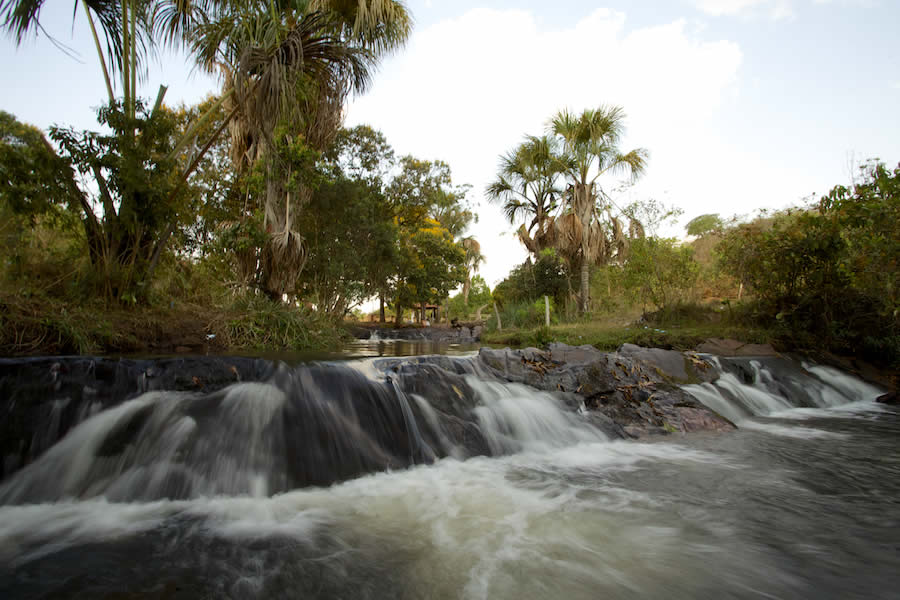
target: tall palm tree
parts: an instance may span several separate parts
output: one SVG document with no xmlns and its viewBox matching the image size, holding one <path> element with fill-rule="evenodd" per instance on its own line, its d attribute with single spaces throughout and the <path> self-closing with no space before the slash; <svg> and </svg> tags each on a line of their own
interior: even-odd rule
<svg viewBox="0 0 900 600">
<path fill-rule="evenodd" d="M 561 147 L 560 162 L 565 165 L 565 174 L 570 183 L 563 198 L 563 216 L 557 219 L 557 245 L 567 251 L 580 266 L 580 313 L 587 313 L 590 308 L 589 266 L 599 259 L 608 257 L 610 250 L 604 224 L 601 220 L 604 213 L 609 214 L 609 198 L 597 181 L 604 175 L 628 175 L 633 181 L 644 172 L 648 152 L 640 148 L 623 153 L 618 146 L 624 130 L 625 113 L 621 107 L 601 106 L 595 110 L 587 109 L 577 116 L 566 110 L 558 112 L 549 123 L 548 132 L 559 139 Z M 624 237 L 621 224 L 617 219 L 611 219 L 610 225 L 614 229 L 612 239 L 621 244 Z"/>
<path fill-rule="evenodd" d="M 468 299 L 471 288 L 472 279 L 472 275 L 478 271 L 480 266 L 485 258 L 481 251 L 481 247 L 478 241 L 472 236 L 465 237 L 460 242 L 465 251 L 465 263 L 466 277 L 463 289 L 463 296 L 465 305 L 468 306 Z"/>
<path fill-rule="evenodd" d="M 556 140 L 548 136 L 528 136 L 524 142 L 501 157 L 497 179 L 488 186 L 486 194 L 491 201 L 502 202 L 502 210 L 511 224 L 524 220 L 517 233 L 524 246 L 536 256 L 545 248 L 554 246 L 553 212 L 557 207 L 562 192 L 558 186 L 558 180 L 564 166 L 557 157 Z"/>
<path fill-rule="evenodd" d="M 395 0 L 288 0 L 273 4 L 254 0 L 231 0 L 239 9 L 208 15 L 202 13 L 190 45 L 201 66 L 211 71 L 218 68 L 224 76 L 223 94 L 236 118 L 230 123 L 233 159 L 240 170 L 267 160 L 267 172 L 264 199 L 264 225 L 270 236 L 262 254 L 263 286 L 273 298 L 292 290 L 306 259 L 302 237 L 293 229 L 294 217 L 310 197 L 310 189 L 302 183 L 290 190 L 286 184 L 290 177 L 289 166 L 279 163 L 273 150 L 277 126 L 282 126 L 283 135 L 301 137 L 311 149 L 324 151 L 340 128 L 344 100 L 350 92 L 364 92 L 379 58 L 404 44 L 410 32 L 411 19 L 403 4 Z"/>
<path fill-rule="evenodd" d="M 199 145 L 181 177 L 182 185 L 218 136 L 230 127 L 240 163 L 248 166 L 262 159 L 273 142 L 274 125 L 287 122 L 313 149 L 323 150 L 339 127 L 343 104 L 347 93 L 364 91 L 378 59 L 404 44 L 411 30 L 411 18 L 402 1 L 391 0 L 82 0 L 103 70 L 110 104 L 116 101 L 111 77 L 120 74 L 124 111 L 134 119 L 136 102 L 136 86 L 146 54 L 158 43 L 186 47 L 205 71 L 220 71 L 226 84 L 219 104 L 210 108 L 184 135 L 167 158 L 171 159 Z M 293 287 L 292 283 L 303 262 L 302 240 L 292 227 L 292 215 L 303 202 L 304 189 L 293 200 L 283 184 L 284 175 L 271 172 L 264 201 L 267 228 L 271 234 L 264 258 L 268 266 L 269 291 L 274 296 Z M 21 42 L 28 33 L 40 28 L 39 16 L 44 0 L 0 0 L 0 25 Z M 204 145 L 196 135 L 223 103 L 229 107 L 227 118 Z M 164 234 L 150 265 L 154 264 L 175 225 Z M 95 18 L 107 43 L 105 54 L 95 24 Z M 162 105 L 165 88 L 161 86 L 154 109 Z"/>
</svg>

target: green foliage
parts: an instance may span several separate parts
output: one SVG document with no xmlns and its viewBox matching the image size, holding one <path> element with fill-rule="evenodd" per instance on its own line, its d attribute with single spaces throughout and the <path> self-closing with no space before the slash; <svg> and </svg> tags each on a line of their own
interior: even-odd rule
<svg viewBox="0 0 900 600">
<path fill-rule="evenodd" d="M 694 218 L 686 226 L 686 231 L 688 235 L 695 236 L 701 236 L 723 228 L 724 223 L 718 214 L 705 214 Z"/>
<path fill-rule="evenodd" d="M 629 259 L 624 268 L 623 281 L 625 288 L 637 299 L 644 304 L 650 303 L 658 308 L 665 308 L 675 304 L 690 300 L 700 269 L 693 257 L 693 250 L 688 246 L 678 246 L 675 239 L 655 238 L 644 238 L 632 241 Z"/>
<path fill-rule="evenodd" d="M 280 302 L 274 302 L 262 295 L 251 294 L 238 297 L 231 310 L 226 313 L 222 323 L 216 323 L 216 330 L 221 332 L 222 340 L 228 347 L 262 350 L 267 349 L 310 349 L 333 348 L 339 344 L 341 333 L 327 315 L 299 306 L 293 306 Z"/>
<path fill-rule="evenodd" d="M 98 111 L 98 121 L 113 133 L 81 132 L 55 127 L 51 128 L 51 138 L 58 143 L 68 158 L 81 174 L 92 178 L 96 191 L 87 185 L 81 192 L 84 198 L 94 197 L 97 204 L 103 207 L 103 219 L 98 219 L 89 202 L 82 202 L 83 219 L 90 257 L 96 268 L 95 274 L 106 297 L 122 301 L 145 297 L 155 264 L 162 249 L 174 229 L 187 193 L 179 177 L 176 160 L 169 155 L 173 145 L 176 125 L 174 114 L 162 109 L 149 113 L 138 101 L 134 118 L 126 113 L 120 104 L 105 106 Z"/>
<path fill-rule="evenodd" d="M 404 156 L 400 161 L 400 171 L 392 180 L 387 189 L 387 194 L 391 201 L 401 225 L 412 227 L 420 227 L 429 218 L 441 224 L 454 238 L 460 236 L 476 217 L 466 203 L 466 196 L 471 186 L 457 186 L 453 184 L 449 165 L 439 160 L 435 161 L 421 160 L 411 156 Z"/>
<path fill-rule="evenodd" d="M 425 222 L 426 227 L 414 230 L 402 228 L 399 244 L 399 255 L 397 280 L 394 302 L 401 307 L 408 307 L 421 303 L 439 303 L 446 298 L 451 290 L 465 281 L 465 250 L 454 241 L 448 230 L 430 219 Z"/>
<path fill-rule="evenodd" d="M 849 189 L 842 186 L 835 187 L 815 205 L 778 214 L 771 220 L 740 225 L 728 231 L 719 247 L 724 267 L 749 287 L 763 307 L 780 326 L 797 334 L 806 333 L 813 335 L 829 348 L 840 351 L 857 352 L 874 360 L 900 363 L 900 354 L 896 353 L 900 322 L 900 168 L 890 171 L 883 164 L 872 162 L 863 166 L 861 181 Z"/>
<path fill-rule="evenodd" d="M 465 301 L 464 294 L 460 293 L 450 299 L 447 305 L 447 315 L 448 319 L 457 318 L 465 320 L 475 314 L 478 309 L 487 305 L 489 307 L 493 299 L 491 292 L 484 279 L 479 275 L 475 275 L 472 279 L 470 293 L 469 292 L 468 305 Z M 482 314 L 482 318 L 489 317 L 489 311 L 487 308 Z"/>
<path fill-rule="evenodd" d="M 33 226 L 39 217 L 63 218 L 65 210 L 78 210 L 78 194 L 71 166 L 66 160 L 58 156 L 39 129 L 30 125 L 19 122 L 13 115 L 0 110 L 0 204 L 10 211 L 9 217 L 23 218 L 26 224 Z"/>
<path fill-rule="evenodd" d="M 313 193 L 310 202 L 297 220 L 297 228 L 306 240 L 308 251 L 307 263 L 298 282 L 299 295 L 311 302 L 323 313 L 339 318 L 348 310 L 382 289 L 387 274 L 397 260 L 398 229 L 392 218 L 387 199 L 379 190 L 364 181 L 340 178 L 335 181 L 323 184 Z"/>
<path fill-rule="evenodd" d="M 506 278 L 496 286 L 493 296 L 500 306 L 504 306 L 509 303 L 521 303 L 530 304 L 546 295 L 552 299 L 555 306 L 564 306 L 568 295 L 569 287 L 569 272 L 566 265 L 552 249 L 547 249 L 540 254 L 537 260 L 533 262 L 529 259 L 524 263 L 514 268 Z"/>
</svg>

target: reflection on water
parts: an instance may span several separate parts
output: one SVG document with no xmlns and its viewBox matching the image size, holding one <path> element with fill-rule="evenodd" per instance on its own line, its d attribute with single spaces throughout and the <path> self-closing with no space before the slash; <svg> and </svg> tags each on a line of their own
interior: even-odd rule
<svg viewBox="0 0 900 600">
<path fill-rule="evenodd" d="M 290 366 L 313 361 L 338 361 L 365 358 L 390 357 L 399 357 L 431 355 L 466 356 L 476 353 L 483 344 L 477 343 L 452 343 L 444 341 L 418 340 L 386 340 L 354 339 L 344 344 L 338 351 L 296 351 L 256 352 L 249 356 L 283 362 Z"/>
</svg>

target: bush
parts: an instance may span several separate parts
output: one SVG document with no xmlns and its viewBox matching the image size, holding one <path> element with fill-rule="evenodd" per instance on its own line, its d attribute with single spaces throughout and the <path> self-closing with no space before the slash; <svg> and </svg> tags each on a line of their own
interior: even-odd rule
<svg viewBox="0 0 900 600">
<path fill-rule="evenodd" d="M 693 258 L 693 250 L 688 246 L 678 246 L 675 239 L 653 238 L 644 238 L 633 241 L 628 261 L 624 269 L 624 285 L 634 299 L 645 305 L 650 304 L 658 308 L 664 308 L 694 300 L 694 287 L 700 271 L 699 265 Z"/>
<path fill-rule="evenodd" d="M 900 352 L 896 340 L 900 332 L 900 166 L 891 172 L 878 162 L 863 166 L 863 179 L 851 189 L 838 186 L 816 204 L 779 213 L 770 221 L 740 225 L 729 230 L 719 247 L 724 268 L 745 283 L 755 295 L 761 308 L 782 328 L 795 336 L 810 335 L 830 350 L 857 353 L 876 362 L 900 365 Z"/>
</svg>

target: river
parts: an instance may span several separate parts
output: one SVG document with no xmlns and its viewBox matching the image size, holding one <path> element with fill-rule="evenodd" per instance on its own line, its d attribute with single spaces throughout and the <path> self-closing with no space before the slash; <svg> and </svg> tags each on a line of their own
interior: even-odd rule
<svg viewBox="0 0 900 600">
<path fill-rule="evenodd" d="M 725 371 L 717 384 L 687 386 L 692 395 L 739 424 L 736 432 L 661 436 L 635 441 L 612 441 L 546 393 L 465 374 L 479 401 L 473 416 L 495 455 L 462 460 L 453 457 L 356 477 L 330 486 L 290 489 L 268 428 L 287 401 L 268 384 L 237 384 L 224 398 L 214 417 L 221 427 L 198 442 L 204 422 L 191 394 L 153 392 L 89 417 L 34 463 L 0 485 L 0 598 L 376 598 L 407 599 L 754 598 L 899 598 L 900 590 L 900 411 L 874 402 L 878 389 L 828 368 L 810 366 L 807 398 L 791 399 L 771 391 L 779 387 L 764 364 L 752 362 L 757 378 L 747 383 Z M 344 363 L 326 366 L 346 378 L 379 379 L 376 357 L 418 352 L 383 343 L 347 350 Z M 128 450 L 105 451 L 117 426 L 141 411 L 152 411 Z M 424 431 L 429 398 L 407 397 L 415 412 L 400 412 Z M 283 368 L 302 382 L 321 382 L 302 365 Z M 471 348 L 437 348 L 463 362 Z M 337 446 L 338 460 L 356 461 L 349 446 Z M 176 464 L 181 484 L 171 487 Z"/>
</svg>

